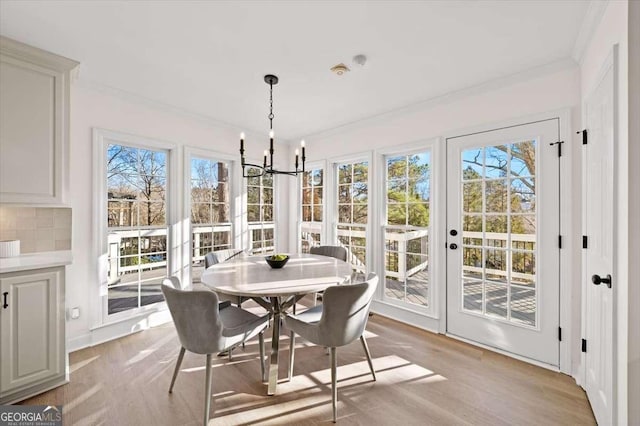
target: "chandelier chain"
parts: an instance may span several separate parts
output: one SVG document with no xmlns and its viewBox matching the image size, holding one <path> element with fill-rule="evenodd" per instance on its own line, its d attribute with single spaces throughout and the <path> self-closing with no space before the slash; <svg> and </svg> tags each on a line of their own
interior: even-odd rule
<svg viewBox="0 0 640 426">
<path fill-rule="evenodd" d="M 274 84 L 270 83 L 270 113 L 268 117 L 270 121 L 270 130 L 272 130 L 273 129 L 272 124 L 274 116 L 273 111 L 273 85 Z"/>
</svg>

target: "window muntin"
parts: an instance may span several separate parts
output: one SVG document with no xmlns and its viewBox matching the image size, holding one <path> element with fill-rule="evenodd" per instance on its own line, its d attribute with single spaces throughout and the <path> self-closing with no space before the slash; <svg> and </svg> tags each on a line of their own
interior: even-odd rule
<svg viewBox="0 0 640 426">
<path fill-rule="evenodd" d="M 167 192 L 167 152 L 163 150 L 154 150 L 116 144 L 110 144 L 107 148 L 106 166 L 107 195 L 108 291 L 107 302 L 109 315 L 137 308 L 162 301 L 163 297 L 160 291 L 160 285 L 163 278 L 167 276 L 167 237 L 168 233 L 166 200 Z"/>
<path fill-rule="evenodd" d="M 204 257 L 208 252 L 231 248 L 233 239 L 232 235 L 230 181 L 230 166 L 228 162 L 209 158 L 192 157 L 190 163 L 190 209 L 192 242 L 192 281 L 199 281 L 204 268 Z"/>
<path fill-rule="evenodd" d="M 304 254 L 309 252 L 310 247 L 320 245 L 322 241 L 324 198 L 324 172 L 322 168 L 316 168 L 302 173 L 301 194 L 301 209 L 302 217 L 300 234 L 301 246 L 301 250 Z"/>
<path fill-rule="evenodd" d="M 385 182 L 386 202 L 386 224 L 384 228 L 385 248 L 385 298 L 429 308 L 429 265 L 430 203 L 431 155 L 429 151 L 406 155 L 385 156 L 386 176 Z"/>
<path fill-rule="evenodd" d="M 369 164 L 367 160 L 357 162 L 341 163 L 337 164 L 337 208 L 338 220 L 336 231 L 338 243 L 347 249 L 348 259 L 357 275 L 356 280 L 365 279 L 367 263 L 367 234 L 368 212 L 368 182 Z"/>
<path fill-rule="evenodd" d="M 247 219 L 249 231 L 249 246 L 253 253 L 269 253 L 275 250 L 274 232 L 275 228 L 274 215 L 274 180 L 273 175 L 269 174 L 247 178 Z M 258 169 L 252 168 L 248 168 L 246 173 L 256 175 L 262 172 Z"/>
</svg>

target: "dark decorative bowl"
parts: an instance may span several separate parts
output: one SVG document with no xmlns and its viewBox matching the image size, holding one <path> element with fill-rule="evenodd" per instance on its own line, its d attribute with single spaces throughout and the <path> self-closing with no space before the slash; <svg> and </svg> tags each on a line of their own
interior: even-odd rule
<svg viewBox="0 0 640 426">
<path fill-rule="evenodd" d="M 282 260 L 274 260 L 273 261 L 272 256 L 266 256 L 265 259 L 271 268 L 275 269 L 279 269 L 285 266 L 289 259 L 289 256 L 287 256 Z"/>
</svg>

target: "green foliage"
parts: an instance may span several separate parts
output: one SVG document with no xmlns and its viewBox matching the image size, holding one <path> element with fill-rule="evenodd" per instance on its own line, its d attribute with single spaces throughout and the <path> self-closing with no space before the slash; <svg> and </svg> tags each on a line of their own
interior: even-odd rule
<svg viewBox="0 0 640 426">
<path fill-rule="evenodd" d="M 387 191 L 388 204 L 387 223 L 394 225 L 409 225 L 423 227 L 429 226 L 429 206 L 427 202 L 429 198 L 429 164 L 421 164 L 419 155 L 394 157 L 388 160 L 387 167 L 388 186 Z"/>
</svg>

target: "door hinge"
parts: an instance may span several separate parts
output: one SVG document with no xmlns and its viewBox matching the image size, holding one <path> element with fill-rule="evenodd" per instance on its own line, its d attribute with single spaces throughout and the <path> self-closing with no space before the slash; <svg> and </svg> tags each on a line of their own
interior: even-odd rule
<svg viewBox="0 0 640 426">
<path fill-rule="evenodd" d="M 588 247 L 588 237 L 583 235 L 582 238 L 582 247 L 583 249 L 587 249 Z"/>
<path fill-rule="evenodd" d="M 562 247 L 562 235 L 559 235 L 558 238 L 558 245 L 561 250 Z"/>
<path fill-rule="evenodd" d="M 588 133 L 587 129 L 583 129 L 583 130 L 576 132 L 577 134 L 582 133 L 582 144 L 585 145 L 588 143 Z"/>
<path fill-rule="evenodd" d="M 558 327 L 558 340 L 561 341 L 562 341 L 562 328 L 560 327 Z"/>
<path fill-rule="evenodd" d="M 587 341 L 586 339 L 582 339 L 581 350 L 582 352 L 586 353 L 587 351 Z"/>
<path fill-rule="evenodd" d="M 558 157 L 561 157 L 562 155 L 562 144 L 565 142 L 563 141 L 556 141 L 558 142 L 550 143 L 551 146 L 556 145 L 557 145 Z"/>
</svg>

